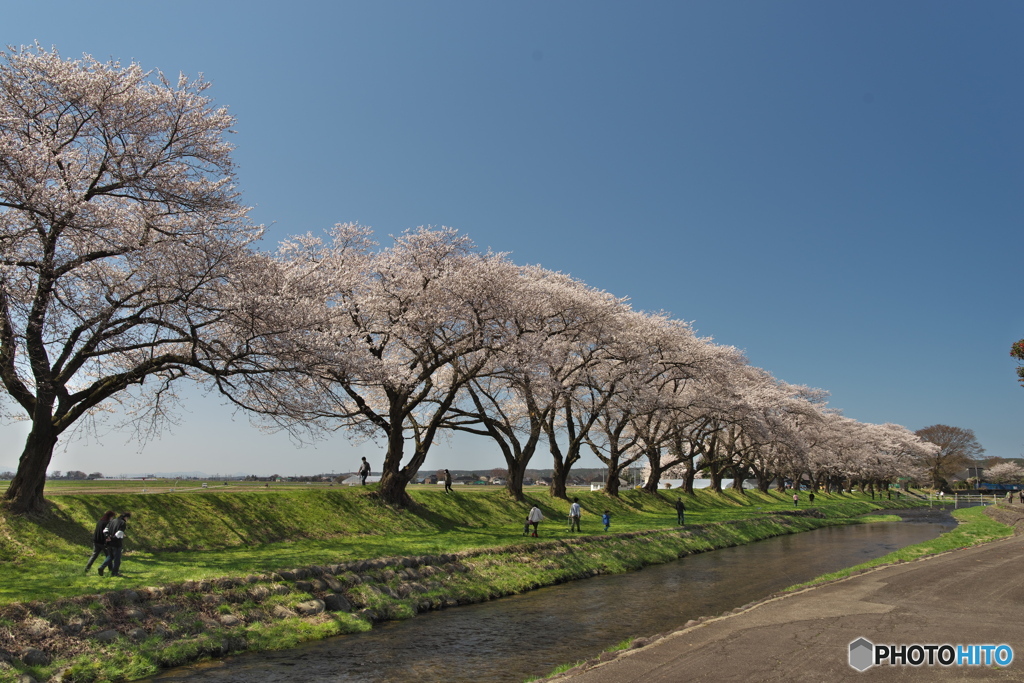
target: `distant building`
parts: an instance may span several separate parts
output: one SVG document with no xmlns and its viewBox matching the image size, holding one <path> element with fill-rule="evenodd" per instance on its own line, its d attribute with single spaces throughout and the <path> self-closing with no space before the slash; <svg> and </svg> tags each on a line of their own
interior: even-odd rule
<svg viewBox="0 0 1024 683">
<path fill-rule="evenodd" d="M 361 476 L 357 474 L 344 479 L 343 484 L 350 486 L 356 486 L 361 485 Z M 369 475 L 366 480 L 366 484 L 375 483 L 379 483 L 381 479 L 381 475 Z"/>
</svg>

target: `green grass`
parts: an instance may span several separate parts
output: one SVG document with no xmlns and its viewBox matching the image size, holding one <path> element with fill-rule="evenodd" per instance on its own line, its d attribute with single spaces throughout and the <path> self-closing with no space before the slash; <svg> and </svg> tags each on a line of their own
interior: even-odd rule
<svg viewBox="0 0 1024 683">
<path fill-rule="evenodd" d="M 911 561 L 919 558 L 965 547 L 973 546 L 1013 535 L 1013 528 L 994 520 L 986 514 L 983 507 L 973 507 L 956 510 L 952 514 L 960 523 L 956 528 L 934 539 L 898 550 L 870 561 L 845 569 L 820 576 L 810 581 L 790 587 L 786 591 L 793 591 L 830 581 L 848 577 L 856 573 L 870 568 L 893 563 Z"/>
<path fill-rule="evenodd" d="M 186 580 L 262 573 L 295 566 L 380 557 L 431 554 L 572 537 L 567 530 L 568 501 L 551 498 L 544 488 L 529 489 L 526 502 L 517 503 L 496 487 L 460 487 L 448 497 L 435 487 L 411 487 L 410 492 L 417 505 L 407 511 L 382 505 L 373 495 L 373 487 L 305 487 L 215 486 L 174 493 L 142 493 L 141 482 L 133 482 L 136 493 L 108 492 L 111 482 L 65 482 L 91 492 L 50 496 L 48 513 L 32 517 L 0 517 L 0 604 L 93 593 L 117 587 L 157 585 Z M 583 509 L 583 534 L 604 535 L 600 517 L 605 509 L 612 513 L 611 533 L 673 528 L 676 523 L 674 501 L 683 497 L 688 525 L 765 517 L 767 513 L 793 510 L 791 494 L 728 491 L 720 496 L 703 490 L 690 497 L 667 491 L 655 497 L 637 490 L 623 491 L 620 500 L 587 489 L 569 493 L 580 498 Z M 132 512 L 121 581 L 83 573 L 95 520 L 107 509 Z M 880 507 L 896 507 L 897 501 L 873 503 L 863 495 L 817 495 L 815 507 L 831 518 L 846 519 Z M 523 538 L 522 525 L 529 508 L 535 502 L 548 519 L 541 524 L 541 539 Z"/>
<path fill-rule="evenodd" d="M 448 497 L 434 487 L 411 490 L 416 505 L 405 511 L 380 504 L 370 488 L 280 488 L 272 491 L 225 487 L 167 494 L 96 491 L 53 496 L 46 514 L 23 518 L 0 516 L 0 552 L 7 561 L 0 566 L 0 605 L 12 616 L 29 609 L 69 619 L 104 611 L 114 588 L 167 585 L 189 580 L 263 573 L 293 567 L 384 557 L 443 554 L 471 549 L 460 570 L 445 570 L 444 580 L 416 593 L 396 592 L 403 579 L 383 571 L 368 585 L 355 580 L 345 591 L 357 610 L 368 610 L 373 619 L 404 619 L 426 609 L 486 600 L 602 573 L 620 573 L 694 553 L 851 521 L 856 514 L 903 504 L 846 495 L 818 496 L 815 516 L 793 515 L 789 496 L 753 492 L 716 495 L 705 492 L 686 497 L 687 527 L 677 528 L 674 504 L 679 494 L 652 496 L 639 491 L 625 491 L 619 500 L 591 491 L 576 491 L 584 510 L 582 535 L 567 531 L 568 501 L 551 498 L 544 490 L 531 490 L 527 501 L 515 503 L 501 490 L 473 486 Z M 92 654 L 68 649 L 63 658 L 35 671 L 18 664 L 18 671 L 42 679 L 67 668 L 66 681 L 123 680 L 147 676 L 162 668 L 235 651 L 281 649 L 306 641 L 370 628 L 366 615 L 328 612 L 317 618 L 268 618 L 274 605 L 288 607 L 311 597 L 304 588 L 293 587 L 254 602 L 242 594 L 202 612 L 202 589 L 185 586 L 167 623 L 172 637 L 152 635 L 138 644 L 122 639 L 103 647 L 82 643 Z M 95 517 L 107 508 L 133 511 L 122 580 L 82 574 Z M 522 536 L 522 522 L 534 502 L 548 515 L 538 539 Z M 248 619 L 245 627 L 204 629 L 202 619 L 229 613 Z M 612 533 L 605 533 L 599 517 L 604 510 L 612 511 Z"/>
</svg>

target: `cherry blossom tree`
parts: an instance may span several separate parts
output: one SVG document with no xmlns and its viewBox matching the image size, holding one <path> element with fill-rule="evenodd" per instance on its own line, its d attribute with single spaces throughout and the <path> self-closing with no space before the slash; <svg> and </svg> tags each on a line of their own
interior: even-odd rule
<svg viewBox="0 0 1024 683">
<path fill-rule="evenodd" d="M 562 401 L 565 383 L 580 370 L 579 359 L 572 352 L 571 340 L 582 338 L 588 332 L 594 304 L 607 296 L 566 275 L 534 266 L 522 268 L 517 282 L 509 282 L 502 295 L 511 300 L 505 309 L 510 317 L 503 323 L 508 332 L 507 340 L 499 352 L 491 354 L 488 365 L 465 385 L 463 394 L 450 411 L 445 427 L 492 438 L 508 464 L 507 490 L 513 499 L 522 500 L 525 471 L 541 440 L 549 417 Z"/>
<path fill-rule="evenodd" d="M 614 335 L 607 357 L 587 370 L 584 395 L 587 399 L 579 404 L 589 411 L 592 406 L 601 406 L 595 426 L 584 438 L 592 451 L 608 468 L 605 493 L 617 498 L 621 472 L 659 444 L 669 420 L 665 410 L 666 401 L 671 401 L 680 383 L 692 378 L 699 370 L 701 341 L 694 336 L 689 326 L 664 316 L 624 310 L 618 317 L 619 332 Z"/>
<path fill-rule="evenodd" d="M 618 382 L 626 370 L 616 370 L 610 375 L 605 372 L 616 363 L 623 350 L 623 345 L 616 342 L 616 336 L 622 333 L 623 314 L 629 310 L 624 301 L 603 293 L 595 293 L 582 313 L 582 334 L 566 338 L 551 367 L 561 379 L 556 392 L 554 408 L 547 415 L 544 427 L 553 468 L 550 492 L 553 497 L 567 498 L 567 480 L 572 467 L 581 458 L 591 430 L 607 409 L 609 402 L 618 390 Z"/>
<path fill-rule="evenodd" d="M 735 348 L 714 344 L 707 340 L 699 340 L 701 344 L 691 347 L 690 354 L 683 354 L 679 372 L 671 373 L 660 386 L 660 404 L 657 410 L 636 416 L 633 427 L 637 434 L 646 459 L 644 470 L 644 490 L 655 494 L 664 473 L 671 471 L 682 473 L 684 491 L 692 494 L 694 477 L 716 453 L 719 433 L 724 424 L 720 417 L 732 409 L 737 399 L 736 377 L 747 365 L 746 359 Z M 661 361 L 671 367 L 674 363 L 671 355 Z"/>
<path fill-rule="evenodd" d="M 281 281 L 264 307 L 264 339 L 271 340 L 261 356 L 261 367 L 221 383 L 222 391 L 238 404 L 262 417 L 271 425 L 314 436 L 341 427 L 357 438 L 380 438 L 386 443 L 379 494 L 388 504 L 409 505 L 406 488 L 419 471 L 465 385 L 483 371 L 490 359 L 511 337 L 505 323 L 519 270 L 501 255 L 477 252 L 470 241 L 453 230 L 422 228 L 399 235 L 390 248 L 376 250 L 367 228 L 346 224 L 335 226 L 329 243 L 310 235 L 285 242 L 278 256 Z M 269 331 L 289 327 L 289 333 L 272 336 Z"/>
<path fill-rule="evenodd" d="M 1018 464 L 1014 462 L 1001 462 L 989 468 L 985 471 L 985 478 L 994 483 L 1013 484 L 1018 484 L 1024 482 L 1024 469 Z"/>
<path fill-rule="evenodd" d="M 160 419 L 173 402 L 173 380 L 229 371 L 230 358 L 241 352 L 223 324 L 239 297 L 234 274 L 248 269 L 253 256 L 245 247 L 258 236 L 235 189 L 231 147 L 224 139 L 234 120 L 205 94 L 208 82 L 144 71 L 139 65 L 97 61 L 89 56 L 70 61 L 37 45 L 0 53 L 0 380 L 14 411 L 32 424 L 16 474 L 5 495 L 15 513 L 42 509 L 45 473 L 58 439 L 75 424 L 116 402 L 130 417 Z"/>
</svg>

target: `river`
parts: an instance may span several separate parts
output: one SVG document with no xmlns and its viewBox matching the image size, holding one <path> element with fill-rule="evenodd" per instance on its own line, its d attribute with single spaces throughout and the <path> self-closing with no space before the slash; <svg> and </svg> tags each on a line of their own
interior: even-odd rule
<svg viewBox="0 0 1024 683">
<path fill-rule="evenodd" d="M 672 630 L 697 617 L 717 615 L 828 572 L 835 571 L 935 537 L 956 525 L 946 511 L 896 511 L 904 517 L 904 523 L 873 523 L 820 529 L 701 554 L 626 574 L 600 576 L 484 603 L 424 614 L 409 620 L 376 625 L 372 631 L 309 643 L 285 651 L 250 653 L 174 669 L 147 680 L 161 681 L 276 683 L 287 681 L 520 683 L 528 677 L 543 675 L 562 663 L 592 658 L 605 649 L 632 636 L 647 636 Z"/>
</svg>

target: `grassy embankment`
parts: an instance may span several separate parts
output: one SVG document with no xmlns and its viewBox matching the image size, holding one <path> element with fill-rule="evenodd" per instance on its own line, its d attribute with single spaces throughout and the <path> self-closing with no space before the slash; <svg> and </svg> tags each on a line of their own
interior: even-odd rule
<svg viewBox="0 0 1024 683">
<path fill-rule="evenodd" d="M 815 516 L 772 514 L 793 512 L 791 499 L 778 494 L 701 493 L 686 498 L 688 527 L 679 530 L 671 504 L 678 496 L 654 497 L 630 490 L 617 502 L 599 493 L 581 492 L 585 534 L 571 536 L 564 527 L 568 504 L 535 490 L 529 497 L 548 515 L 539 539 L 522 537 L 522 521 L 530 503 L 514 503 L 502 491 L 467 488 L 450 497 L 432 488 L 411 492 L 418 505 L 410 511 L 387 508 L 359 489 L 247 490 L 219 487 L 187 493 L 152 495 L 116 493 L 54 496 L 50 512 L 38 518 L 0 518 L 0 603 L 9 603 L 0 620 L 10 631 L 11 666 L 0 675 L 28 672 L 41 680 L 63 669 L 67 680 L 131 679 L 212 654 L 284 647 L 306 640 L 366 629 L 375 621 L 409 617 L 421 611 L 493 598 L 595 574 L 626 571 L 688 554 L 849 521 L 852 516 L 877 508 L 904 505 L 908 501 L 872 502 L 861 496 L 818 496 Z M 123 580 L 81 573 L 94 520 L 107 508 L 133 511 Z M 42 647 L 44 663 L 28 665 L 19 648 Z M 604 534 L 598 519 L 605 508 L 613 512 L 612 534 Z M 343 605 L 324 612 L 323 600 L 336 593 Z M 312 601 L 321 607 L 304 616 L 298 607 Z M 113 633 L 113 642 L 97 644 L 101 632 Z M 215 577 L 246 577 L 244 581 L 204 581 Z M 311 567 L 294 574 L 278 570 L 291 566 Z M 127 588 L 142 607 L 127 605 Z M 392 558 L 367 564 L 366 558 Z"/>
<path fill-rule="evenodd" d="M 119 588 L 272 571 L 295 565 L 330 563 L 366 558 L 430 554 L 535 541 L 522 538 L 522 519 L 534 501 L 549 519 L 541 524 L 541 540 L 570 537 L 565 524 L 568 502 L 552 499 L 541 488 L 528 493 L 530 503 L 514 503 L 501 490 L 467 487 L 448 497 L 433 487 L 410 490 L 418 506 L 411 510 L 399 510 L 380 505 L 362 489 L 344 488 L 295 489 L 219 486 L 169 494 L 98 493 L 93 495 L 59 495 L 51 497 L 51 512 L 38 518 L 0 518 L 0 603 L 51 598 L 114 589 L 110 579 L 82 573 L 95 520 L 107 509 L 133 511 Z M 674 494 L 652 497 L 637 491 L 624 492 L 621 501 L 587 491 L 577 493 L 583 506 L 583 534 L 604 534 L 599 518 L 604 509 L 612 511 L 612 533 L 675 527 Z M 701 491 L 694 496 L 684 496 L 688 525 L 763 517 L 766 512 L 793 510 L 792 501 L 782 494 L 752 492 L 717 495 Z M 815 507 L 836 518 L 852 517 L 874 508 L 864 496 L 817 496 Z M 738 543 L 764 537 L 768 529 L 754 530 L 752 538 L 737 538 Z"/>
</svg>

